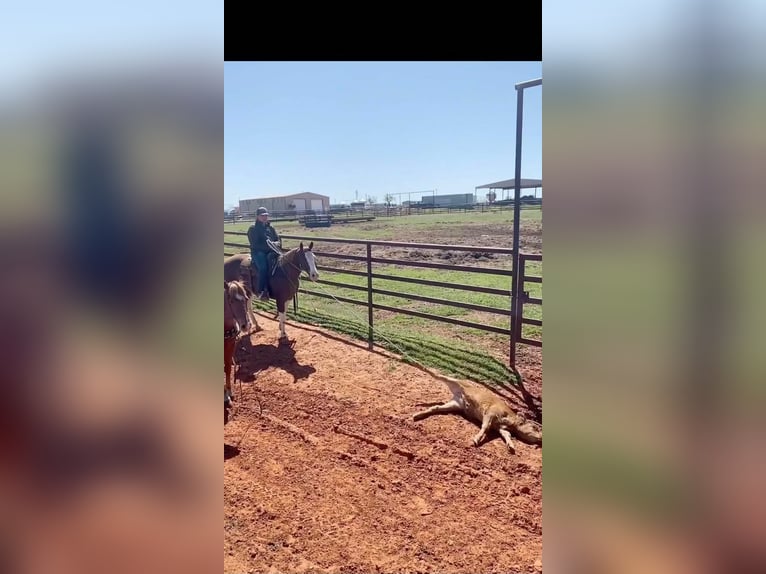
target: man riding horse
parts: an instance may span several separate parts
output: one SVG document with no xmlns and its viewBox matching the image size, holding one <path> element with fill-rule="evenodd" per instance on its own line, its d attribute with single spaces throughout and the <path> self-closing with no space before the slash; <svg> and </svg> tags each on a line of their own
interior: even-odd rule
<svg viewBox="0 0 766 574">
<path fill-rule="evenodd" d="M 248 230 L 247 235 L 249 240 L 252 260 L 256 265 L 258 272 L 258 278 L 257 295 L 260 300 L 269 301 L 269 292 L 268 294 L 270 260 L 281 254 L 281 242 L 277 232 L 270 223 L 268 210 L 264 207 L 258 207 L 257 212 L 257 218 L 255 222 Z"/>
</svg>

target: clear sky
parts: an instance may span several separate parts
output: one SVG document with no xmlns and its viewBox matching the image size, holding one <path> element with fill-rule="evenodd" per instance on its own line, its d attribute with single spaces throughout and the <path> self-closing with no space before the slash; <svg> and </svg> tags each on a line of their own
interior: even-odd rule
<svg viewBox="0 0 766 574">
<path fill-rule="evenodd" d="M 203 58 L 222 63 L 224 52 L 224 2 L 220 0 L 171 0 L 160 2 L 153 0 L 133 0 L 129 2 L 105 2 L 101 0 L 38 0 L 33 2 L 3 2 L 0 40 L 0 99 L 10 96 L 6 92 L 20 93 L 34 87 L 54 74 L 66 77 L 80 73 L 91 66 L 108 64 L 110 70 L 119 70 L 123 64 L 183 58 Z"/>
<path fill-rule="evenodd" d="M 438 194 L 473 193 L 476 186 L 514 177 L 516 94 L 513 84 L 543 76 L 541 62 L 226 62 L 224 66 L 225 90 L 225 188 L 224 207 L 234 207 L 240 199 L 308 192 L 328 195 L 333 203 L 346 202 L 372 195 L 381 202 L 387 193 L 417 192 L 436 189 Z M 522 178 L 542 178 L 542 87 L 525 90 Z"/>
</svg>

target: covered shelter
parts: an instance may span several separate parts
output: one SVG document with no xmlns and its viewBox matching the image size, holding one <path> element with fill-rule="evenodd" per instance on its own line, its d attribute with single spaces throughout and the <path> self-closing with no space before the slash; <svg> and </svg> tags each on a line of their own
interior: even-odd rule
<svg viewBox="0 0 766 574">
<path fill-rule="evenodd" d="M 477 194 L 479 189 L 500 190 L 501 194 L 500 200 L 511 198 L 511 193 L 516 187 L 516 179 L 509 179 L 478 186 L 474 189 Z M 520 189 L 534 189 L 534 196 L 537 197 L 537 189 L 542 188 L 542 179 L 521 178 L 520 181 Z"/>
</svg>

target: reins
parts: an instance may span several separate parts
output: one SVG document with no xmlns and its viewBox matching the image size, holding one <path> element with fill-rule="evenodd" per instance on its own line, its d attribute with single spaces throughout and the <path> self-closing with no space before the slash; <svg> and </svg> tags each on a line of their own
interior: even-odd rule
<svg viewBox="0 0 766 574">
<path fill-rule="evenodd" d="M 277 262 L 277 268 L 282 268 L 285 266 L 280 265 L 280 261 L 287 263 L 298 271 L 298 275 L 296 279 L 299 281 L 301 272 L 305 271 L 301 267 L 297 265 L 291 260 L 286 257 L 295 251 L 296 254 L 301 252 L 292 250 L 282 254 Z M 298 289 L 298 285 L 291 279 L 289 275 L 285 271 L 284 275 L 294 289 L 297 294 Z"/>
</svg>

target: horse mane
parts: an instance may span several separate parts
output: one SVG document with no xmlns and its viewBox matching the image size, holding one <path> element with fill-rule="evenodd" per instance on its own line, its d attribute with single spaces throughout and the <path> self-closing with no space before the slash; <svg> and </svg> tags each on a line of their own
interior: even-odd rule
<svg viewBox="0 0 766 574">
<path fill-rule="evenodd" d="M 279 271 L 287 277 L 297 273 L 298 278 L 302 271 L 300 261 L 297 260 L 301 252 L 299 247 L 295 247 L 280 254 L 275 265 L 275 272 Z"/>
<path fill-rule="evenodd" d="M 300 247 L 295 247 L 281 253 L 280 253 L 277 260 L 277 264 L 288 258 L 289 255 L 291 259 L 297 256 L 300 252 Z"/>
<path fill-rule="evenodd" d="M 225 282 L 225 289 L 230 295 L 234 291 L 238 291 L 242 294 L 247 298 L 249 296 L 248 291 L 243 280 L 233 280 L 231 281 Z"/>
</svg>

